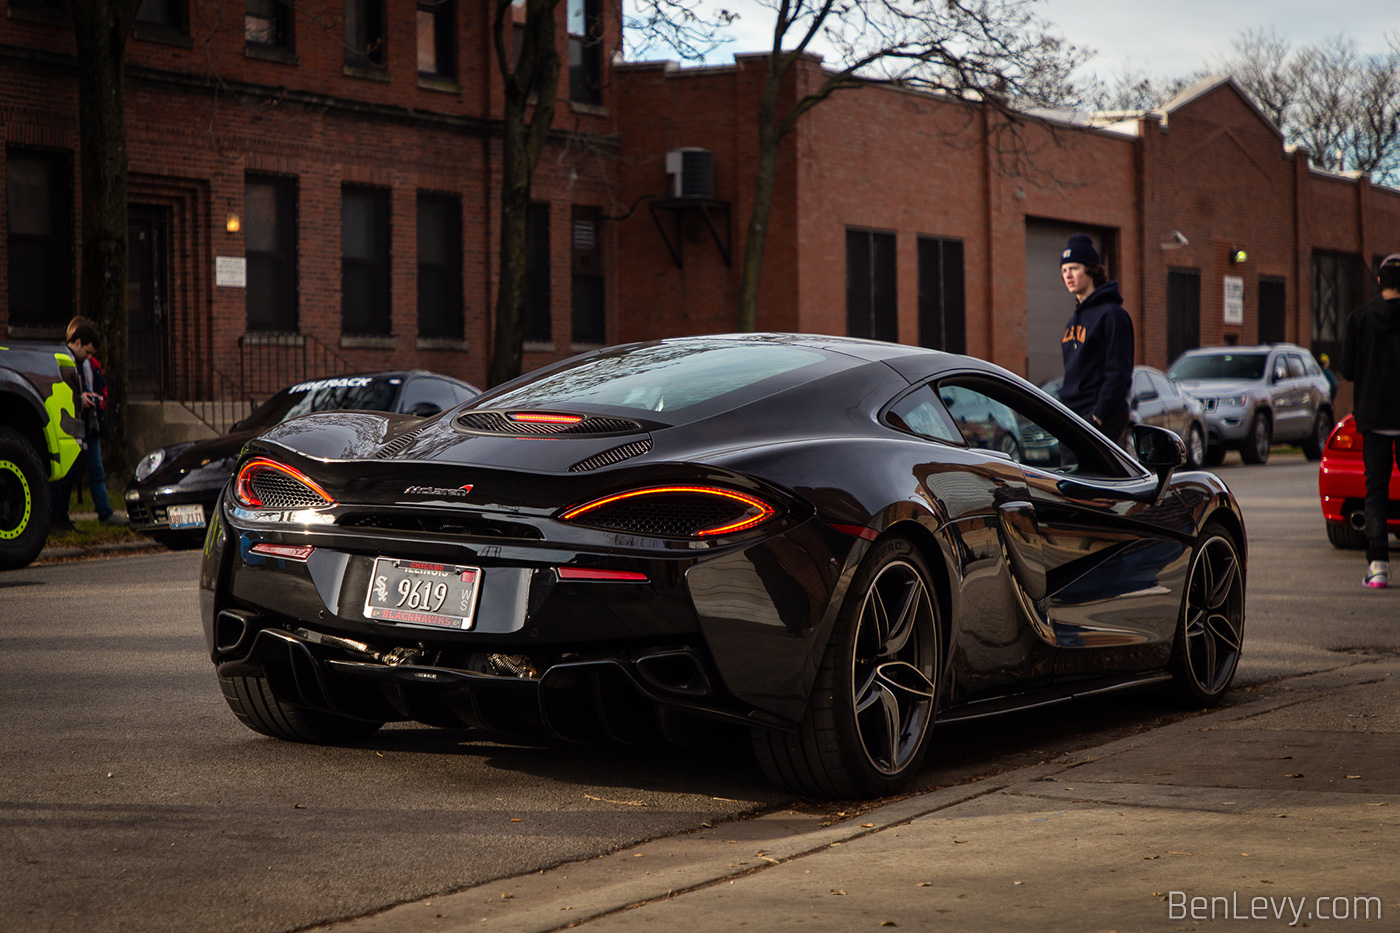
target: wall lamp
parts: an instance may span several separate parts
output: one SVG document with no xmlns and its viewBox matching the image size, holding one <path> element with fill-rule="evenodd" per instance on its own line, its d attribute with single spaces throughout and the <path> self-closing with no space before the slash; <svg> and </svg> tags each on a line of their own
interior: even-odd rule
<svg viewBox="0 0 1400 933">
<path fill-rule="evenodd" d="M 238 233 L 241 228 L 241 221 L 239 215 L 234 212 L 229 212 L 226 216 L 226 220 L 225 224 L 227 232 L 232 233 Z"/>
<path fill-rule="evenodd" d="M 1244 249 L 1236 247 L 1232 247 L 1229 256 L 1229 261 L 1232 266 L 1246 262 L 1248 258 L 1247 253 Z"/>
</svg>

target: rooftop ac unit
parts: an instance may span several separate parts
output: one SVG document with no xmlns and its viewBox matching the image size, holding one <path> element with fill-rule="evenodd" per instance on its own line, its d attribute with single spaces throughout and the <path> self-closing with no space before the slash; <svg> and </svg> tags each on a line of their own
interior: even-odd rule
<svg viewBox="0 0 1400 933">
<path fill-rule="evenodd" d="M 694 147 L 672 149 L 666 153 L 665 169 L 670 178 L 670 196 L 674 198 L 690 198 L 711 199 L 715 198 L 714 171 L 714 154 L 710 150 Z"/>
</svg>

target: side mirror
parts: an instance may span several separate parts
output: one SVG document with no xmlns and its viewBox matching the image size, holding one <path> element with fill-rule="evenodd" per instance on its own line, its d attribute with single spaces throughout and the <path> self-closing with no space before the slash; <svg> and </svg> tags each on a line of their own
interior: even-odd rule
<svg viewBox="0 0 1400 933">
<path fill-rule="evenodd" d="M 428 401 L 422 401 L 415 404 L 409 409 L 408 414 L 420 417 L 426 417 L 438 414 L 442 409 L 437 405 Z"/>
<path fill-rule="evenodd" d="M 1145 467 L 1164 479 L 1168 475 L 1188 462 L 1186 447 L 1181 438 L 1172 431 L 1155 426 L 1138 424 L 1132 427 L 1134 447 L 1138 461 Z"/>
</svg>

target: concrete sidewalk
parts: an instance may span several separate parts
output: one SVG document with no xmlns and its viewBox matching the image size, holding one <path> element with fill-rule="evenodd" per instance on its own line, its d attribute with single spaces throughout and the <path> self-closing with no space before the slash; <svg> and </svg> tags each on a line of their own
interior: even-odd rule
<svg viewBox="0 0 1400 933">
<path fill-rule="evenodd" d="M 1035 766 L 901 800 L 838 821 L 791 811 L 720 825 L 534 874 L 506 879 L 328 927 L 339 933 L 453 933 L 528 933 L 583 926 L 590 931 L 788 929 L 843 931 L 877 929 L 1126 931 L 1231 930 L 1400 930 L 1400 657 L 1373 658 L 1261 688 L 1249 701 Z"/>
</svg>

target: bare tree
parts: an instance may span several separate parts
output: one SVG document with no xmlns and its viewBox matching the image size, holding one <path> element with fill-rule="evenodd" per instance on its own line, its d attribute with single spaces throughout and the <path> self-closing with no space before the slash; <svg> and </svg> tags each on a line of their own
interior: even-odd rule
<svg viewBox="0 0 1400 933">
<path fill-rule="evenodd" d="M 1400 180 L 1400 31 L 1389 36 L 1389 50 L 1381 54 L 1362 55 L 1353 40 L 1340 36 L 1294 50 L 1273 31 L 1247 31 L 1233 42 L 1233 53 L 1218 61 L 1218 69 L 1231 75 L 1284 134 L 1286 140 L 1306 147 L 1316 165 L 1338 171 L 1360 171 L 1382 182 Z"/>
<path fill-rule="evenodd" d="M 1083 62 L 1081 53 L 1050 32 L 1048 25 L 1030 11 L 1035 0 L 861 0 L 764 0 L 774 11 L 773 39 L 759 103 L 756 182 L 745 244 L 738 313 L 738 328 L 747 331 L 756 329 L 758 291 L 776 181 L 780 143 L 804 115 L 838 91 L 877 82 L 919 88 L 954 98 L 979 102 L 1006 116 L 1013 126 L 1024 120 L 1024 108 L 1059 104 L 1071 94 L 1069 75 Z M 835 51 L 836 66 L 826 72 L 823 82 L 779 113 L 780 91 L 800 59 L 818 38 Z"/>
<path fill-rule="evenodd" d="M 527 290 L 526 261 L 527 226 L 532 184 L 538 163 L 553 134 L 561 60 L 556 24 L 559 8 L 565 0 L 494 0 L 492 23 L 495 55 L 504 86 L 501 210 L 498 295 L 488 385 L 495 386 L 521 373 Z M 729 14 L 720 12 L 718 21 L 708 20 L 696 11 L 696 0 L 635 0 L 632 14 L 623 20 L 640 41 L 666 46 L 686 58 L 701 57 L 714 46 L 715 22 L 728 22 Z"/>
<path fill-rule="evenodd" d="M 1232 54 L 1218 61 L 1217 72 L 1228 72 L 1250 96 L 1275 126 L 1281 129 L 1286 126 L 1300 91 L 1301 75 L 1289 42 L 1272 29 L 1246 30 L 1231 42 Z"/>
<path fill-rule="evenodd" d="M 109 447 L 113 474 L 125 473 L 126 406 L 128 363 L 127 275 L 128 271 L 127 194 L 128 162 L 125 120 L 124 70 L 126 45 L 141 0 L 69 0 L 78 56 L 82 266 L 79 312 L 94 322 L 104 337 L 102 352 L 109 383 L 109 428 L 115 440 Z"/>
</svg>

